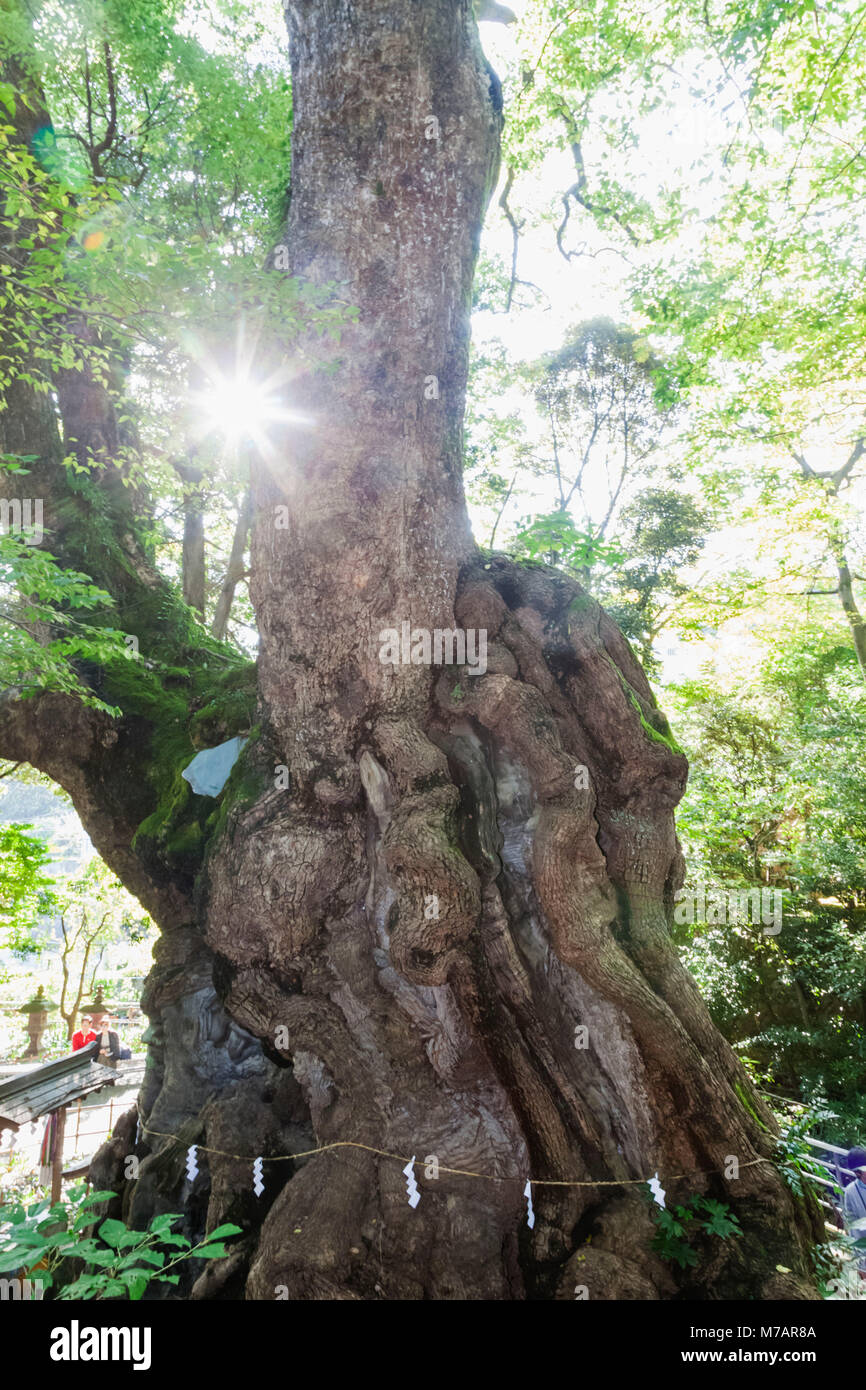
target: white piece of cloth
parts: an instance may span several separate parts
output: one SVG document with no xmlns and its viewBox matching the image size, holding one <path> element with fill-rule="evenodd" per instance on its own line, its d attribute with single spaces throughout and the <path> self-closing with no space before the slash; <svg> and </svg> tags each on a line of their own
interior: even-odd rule
<svg viewBox="0 0 866 1390">
<path fill-rule="evenodd" d="M 239 735 L 213 748 L 199 751 L 180 775 L 191 784 L 194 793 L 214 797 L 221 792 L 247 740 Z"/>
</svg>

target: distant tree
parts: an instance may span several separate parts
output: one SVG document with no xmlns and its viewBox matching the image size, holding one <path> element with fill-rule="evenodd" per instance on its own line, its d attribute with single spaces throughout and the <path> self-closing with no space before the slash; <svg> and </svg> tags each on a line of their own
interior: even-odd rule
<svg viewBox="0 0 866 1390">
<path fill-rule="evenodd" d="M 744 924 L 674 926 L 675 936 L 719 1027 L 734 1045 L 757 1064 L 765 1080 L 795 1100 L 827 1104 L 839 1119 L 826 1125 L 825 1136 L 842 1144 L 866 1125 L 866 828 L 860 771 L 866 751 L 864 705 L 857 662 L 840 622 L 837 643 L 820 626 L 798 627 L 776 646 L 768 645 L 762 669 L 746 679 L 738 671 L 722 689 L 720 676 L 684 683 L 667 694 L 679 709 L 674 726 L 691 759 L 691 778 L 678 815 L 678 830 L 688 862 L 688 881 L 731 889 L 770 886 L 783 892 L 781 930 L 773 936 Z"/>
<path fill-rule="evenodd" d="M 560 509 L 565 510 L 575 501 L 581 505 L 587 525 L 594 525 L 602 537 L 635 478 L 662 443 L 664 425 L 670 422 L 672 403 L 666 395 L 664 366 L 641 335 L 604 317 L 579 324 L 560 350 L 543 358 L 533 369 L 536 403 L 548 427 L 552 454 L 552 468 Z"/>
<path fill-rule="evenodd" d="M 50 859 L 48 848 L 38 836 L 26 833 L 33 827 L 20 824 L 0 825 L 0 948 L 20 953 L 34 952 L 40 950 L 40 943 L 34 934 L 37 919 L 44 906 L 53 880 L 43 872 Z"/>
<path fill-rule="evenodd" d="M 570 334 L 564 346 L 531 367 L 528 374 L 537 407 L 546 426 L 548 451 L 543 465 L 533 470 L 551 482 L 557 502 L 551 512 L 527 519 L 517 534 L 516 553 L 537 556 L 573 571 L 583 584 L 596 590 L 599 572 L 623 559 L 616 544 L 610 549 L 622 510 L 639 486 L 654 476 L 653 460 L 669 432 L 674 416 L 664 366 L 641 335 L 604 317 L 584 322 Z"/>
<path fill-rule="evenodd" d="M 641 492 L 622 510 L 617 538 L 629 558 L 600 595 L 626 635 L 636 646 L 644 669 L 655 671 L 660 666 L 653 645 L 663 628 L 671 623 L 682 603 L 692 592 L 693 586 L 684 580 L 683 572 L 698 561 L 710 524 L 710 516 L 688 494 L 670 487 L 650 487 Z"/>
<path fill-rule="evenodd" d="M 96 975 L 107 947 L 125 935 L 136 941 L 150 923 L 139 904 L 122 886 L 99 859 L 92 859 L 80 876 L 70 882 L 56 898 L 62 937 L 60 961 L 62 983 L 58 1010 L 66 1024 L 68 1039 L 73 1035 L 82 1001 L 96 987 Z"/>
</svg>

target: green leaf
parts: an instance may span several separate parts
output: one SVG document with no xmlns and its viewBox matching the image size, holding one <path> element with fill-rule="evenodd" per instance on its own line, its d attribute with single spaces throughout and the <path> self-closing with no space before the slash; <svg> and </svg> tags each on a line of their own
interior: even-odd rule
<svg viewBox="0 0 866 1390">
<path fill-rule="evenodd" d="M 233 1236 L 238 1234 L 242 1234 L 242 1228 L 231 1223 L 228 1223 L 217 1226 L 213 1231 L 209 1232 L 206 1238 L 209 1243 L 222 1237 Z"/>
<path fill-rule="evenodd" d="M 110 1278 L 106 1280 L 102 1290 L 102 1295 L 106 1297 L 121 1296 L 127 1293 L 126 1285 L 119 1279 Z"/>
<path fill-rule="evenodd" d="M 742 1234 L 736 1218 L 716 1213 L 704 1221 L 702 1225 L 707 1232 L 723 1238 L 736 1234 Z"/>
<path fill-rule="evenodd" d="M 80 1201 L 79 1206 L 85 1207 L 112 1200 L 118 1195 L 115 1191 L 107 1190 L 98 1190 L 90 1193 Z"/>
<path fill-rule="evenodd" d="M 114 1248 L 119 1248 L 127 1235 L 127 1228 L 123 1222 L 112 1219 L 106 1219 L 99 1228 L 99 1235 L 106 1243 Z"/>
<path fill-rule="evenodd" d="M 121 1249 L 140 1244 L 149 1238 L 147 1232 L 143 1232 L 128 1230 L 120 1238 L 118 1242 L 117 1248 Z"/>
<path fill-rule="evenodd" d="M 105 1280 L 104 1276 L 84 1274 L 70 1284 L 66 1285 L 57 1292 L 57 1299 L 66 1301 L 82 1299 L 83 1300 L 97 1298 L 104 1286 Z"/>
<path fill-rule="evenodd" d="M 94 1249 L 81 1257 L 86 1259 L 88 1264 L 92 1264 L 102 1268 L 112 1267 L 117 1262 L 117 1254 L 114 1250 Z M 79 1251 L 73 1252 L 77 1255 Z"/>
<path fill-rule="evenodd" d="M 149 1229 L 152 1234 L 163 1235 L 163 1233 L 169 1231 L 172 1225 L 183 1219 L 181 1215 L 165 1213 L 154 1217 L 150 1223 Z"/>
<path fill-rule="evenodd" d="M 120 1260 L 117 1265 L 117 1269 L 121 1270 L 132 1267 L 137 1264 L 144 1264 L 151 1265 L 157 1268 L 162 1268 L 168 1258 L 166 1254 L 153 1250 L 142 1249 L 131 1253 Z"/>
</svg>

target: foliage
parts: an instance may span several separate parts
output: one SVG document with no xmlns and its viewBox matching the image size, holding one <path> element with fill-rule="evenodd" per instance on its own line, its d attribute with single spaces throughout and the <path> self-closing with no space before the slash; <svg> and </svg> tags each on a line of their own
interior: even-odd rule
<svg viewBox="0 0 866 1390">
<path fill-rule="evenodd" d="M 528 519 L 517 532 L 513 544 L 514 554 L 529 559 L 539 559 L 579 576 L 583 575 L 601 565 L 612 566 L 623 562 L 626 553 L 616 544 L 606 542 L 589 531 L 579 530 L 568 512 L 557 511 Z"/>
<path fill-rule="evenodd" d="M 0 305 L 4 320 L 0 376 L 0 409 L 14 407 L 22 387 L 49 399 L 64 372 L 107 387 L 117 412 L 117 440 L 109 463 L 135 514 L 136 536 L 169 575 L 181 564 L 180 531 L 175 518 L 190 502 L 184 461 L 193 460 L 202 480 L 194 502 L 208 514 L 205 546 L 213 552 L 205 602 L 216 605 L 246 481 L 244 454 L 215 428 L 214 409 L 241 376 L 275 392 L 285 388 L 298 336 L 312 329 L 330 344 L 355 314 L 334 285 L 308 283 L 266 267 L 262 249 L 277 238 L 285 213 L 291 104 L 286 63 L 270 37 L 280 24 L 277 7 L 254 14 L 229 0 L 220 6 L 159 2 L 64 5 L 46 0 L 32 12 L 8 6 L 0 50 L 9 80 L 0 83 L 0 221 L 4 244 Z M 141 613 L 125 614 L 121 579 L 129 560 L 116 547 L 104 489 L 87 488 L 94 461 L 73 449 L 62 461 L 72 490 L 88 499 L 87 525 L 114 557 L 115 579 L 104 588 L 15 534 L 0 535 L 0 626 L 4 649 L 0 678 L 9 687 L 71 691 L 113 712 L 117 706 L 94 695 L 80 677 L 81 660 L 103 665 L 129 655 L 125 635 L 142 636 Z M 35 455 L 7 454 L 4 466 L 24 488 Z M 25 144 L 16 126 L 37 131 Z M 242 619 L 250 610 L 239 598 L 237 613 Z"/>
<path fill-rule="evenodd" d="M 866 1286 L 859 1276 L 859 1265 L 866 1241 L 854 1239 L 847 1233 L 840 1230 L 828 1235 L 827 1240 L 813 1247 L 811 1253 L 816 1282 L 820 1296 L 824 1299 L 852 1301 L 866 1301 Z"/>
<path fill-rule="evenodd" d="M 584 322 L 568 334 L 564 346 L 523 370 L 545 429 L 545 443 L 533 469 L 537 477 L 547 478 L 556 496 L 559 525 L 568 529 L 560 545 L 547 547 L 553 563 L 561 563 L 590 584 L 597 562 L 607 567 L 626 558 L 610 534 L 626 501 L 634 494 L 636 483 L 652 474 L 651 462 L 669 425 L 672 404 L 666 397 L 664 365 L 651 351 L 645 339 L 605 318 Z M 524 522 L 515 540 L 519 551 L 544 551 L 545 533 L 556 526 L 556 512 Z M 569 514 L 573 506 L 583 513 L 582 527 L 575 524 Z"/>
<path fill-rule="evenodd" d="M 832 1111 L 811 1107 L 804 1109 L 792 1118 L 788 1117 L 782 1125 L 777 1145 L 780 1156 L 779 1168 L 789 1186 L 796 1195 L 803 1196 L 808 1175 L 826 1175 L 826 1170 L 816 1161 L 814 1149 L 805 1142 L 805 1136 L 811 1134 L 824 1120 L 837 1118 Z"/>
<path fill-rule="evenodd" d="M 226 1255 L 226 1240 L 241 1233 L 240 1226 L 222 1224 L 196 1244 L 171 1229 L 183 1216 L 167 1213 L 153 1217 L 146 1231 L 130 1230 L 123 1222 L 107 1218 L 97 1225 L 92 1208 L 117 1196 L 111 1191 L 86 1192 L 84 1187 L 70 1189 L 67 1199 L 52 1205 L 47 1199 L 27 1206 L 17 1203 L 0 1207 L 0 1272 L 36 1278 L 60 1300 L 141 1299 L 152 1281 L 178 1285 L 177 1267 L 192 1259 L 218 1259 Z M 83 1262 L 84 1269 L 73 1278 L 69 1261 Z"/>
<path fill-rule="evenodd" d="M 622 511 L 618 528 L 618 539 L 628 558 L 623 566 L 596 586 L 597 595 L 631 641 L 637 646 L 642 663 L 649 673 L 657 675 L 662 667 L 654 646 L 662 631 L 683 623 L 693 587 L 682 578 L 696 562 L 704 546 L 710 519 L 707 512 L 689 496 L 671 486 L 649 486 L 638 493 Z"/>
<path fill-rule="evenodd" d="M 37 951 L 40 945 L 33 932 L 38 916 L 47 908 L 47 897 L 53 880 L 43 872 L 51 857 L 43 840 L 28 832 L 32 827 L 11 823 L 0 825 L 0 947 L 19 953 Z"/>
<path fill-rule="evenodd" d="M 526 7 L 505 79 L 509 234 L 519 228 L 518 254 L 545 230 L 561 256 L 563 288 L 572 267 L 593 286 L 606 278 L 618 289 L 631 342 L 658 361 L 656 401 L 677 403 L 681 430 L 670 463 L 703 506 L 723 507 L 733 552 L 742 543 L 734 528 L 750 523 L 763 564 L 749 564 L 727 587 L 730 598 L 748 588 L 755 599 L 794 589 L 802 617 L 816 591 L 844 607 L 866 675 L 866 645 L 857 636 L 863 604 L 862 459 L 866 438 L 863 402 L 862 224 L 859 215 L 863 166 L 859 88 L 866 46 L 862 15 L 845 0 L 756 5 L 747 0 L 714 6 L 695 0 L 662 6 L 601 0 L 581 10 L 561 0 L 538 0 Z M 663 593 L 659 609 L 669 625 L 681 631 L 688 595 Z M 644 659 L 653 664 L 652 634 L 640 613 L 632 626 Z M 608 593 L 626 626 L 635 597 Z M 700 593 L 687 618 L 696 634 L 702 625 Z M 727 614 L 722 584 L 716 584 L 715 613 Z M 550 362 L 574 354 L 571 334 Z M 496 266 L 486 265 L 485 283 L 496 281 Z M 616 267 L 606 276 L 599 266 L 600 256 Z M 600 490 L 602 465 L 591 480 Z"/>
<path fill-rule="evenodd" d="M 19 534 L 0 534 L 0 630 L 4 634 L 0 659 L 0 681 L 5 688 L 15 688 L 24 697 L 46 690 L 74 693 L 87 704 L 113 713 L 116 708 L 96 697 L 82 680 L 76 668 L 81 657 L 99 661 L 130 657 L 121 632 L 108 625 L 93 624 L 80 616 L 96 609 L 110 613 L 115 604 L 111 596 L 84 574 L 62 568 L 47 550 L 31 545 Z"/>
<path fill-rule="evenodd" d="M 652 1197 L 651 1193 L 647 1193 L 651 1203 L 651 1210 L 656 1228 L 651 1247 L 663 1258 L 677 1264 L 683 1270 L 698 1264 L 699 1255 L 692 1242 L 700 1232 L 725 1239 L 742 1234 L 739 1223 L 726 1204 L 702 1195 L 693 1196 L 682 1204 L 660 1207 Z"/>
<path fill-rule="evenodd" d="M 678 706 L 677 728 L 691 759 L 691 776 L 679 814 L 679 831 L 689 859 L 691 880 L 735 888 L 770 888 L 783 894 L 782 931 L 771 936 L 739 923 L 673 929 L 718 1025 L 732 1042 L 759 1065 L 765 1082 L 804 1102 L 824 1102 L 836 1115 L 824 1118 L 820 1135 L 846 1146 L 866 1127 L 863 1099 L 866 1076 L 866 877 L 866 826 L 859 768 L 866 750 L 863 715 L 866 702 L 849 649 L 828 639 L 826 627 L 815 624 L 783 634 L 776 627 L 774 643 L 755 648 L 765 653 L 759 670 L 732 670 L 733 688 L 724 691 L 718 679 L 691 680 L 669 690 L 669 701 Z"/>
</svg>

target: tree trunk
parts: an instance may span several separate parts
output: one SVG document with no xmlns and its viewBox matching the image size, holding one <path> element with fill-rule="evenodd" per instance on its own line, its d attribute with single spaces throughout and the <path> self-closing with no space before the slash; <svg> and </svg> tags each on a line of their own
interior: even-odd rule
<svg viewBox="0 0 866 1390">
<path fill-rule="evenodd" d="M 741 1242 L 706 1253 L 694 1286 L 748 1297 L 808 1293 L 803 1237 L 792 1200 L 766 1157 L 768 1119 L 671 948 L 665 914 L 681 872 L 672 816 L 687 770 L 619 631 L 573 583 L 537 568 L 479 562 L 472 545 L 459 475 L 470 291 L 480 223 L 496 170 L 499 116 L 467 4 L 331 3 L 289 4 L 295 111 L 289 243 L 293 274 L 339 285 L 360 316 L 335 350 L 340 370 L 303 379 L 291 400 L 314 422 L 280 441 L 281 469 L 260 463 L 253 475 L 252 594 L 262 635 L 258 677 L 264 730 L 244 758 L 260 787 L 231 806 L 222 843 L 209 859 L 202 921 L 229 1014 L 288 1069 L 300 1091 L 283 1088 L 288 1120 L 280 1146 L 272 1112 L 248 1096 L 243 1117 L 224 1106 L 200 1142 L 253 1157 L 249 1125 L 283 1151 L 339 1144 L 297 1166 L 267 1165 L 269 1207 L 250 1261 L 246 1297 L 339 1298 L 571 1298 L 578 1283 L 594 1297 L 669 1297 L 675 1280 L 650 1247 L 653 1228 L 636 1180 L 660 1171 L 680 1199 L 706 1190 L 731 1202 L 747 1232 Z M 487 674 L 379 660 L 383 630 L 452 627 L 487 631 Z M 210 1221 L 236 1209 L 227 1192 L 251 1173 L 212 1154 Z M 473 1174 L 420 1181 L 421 1205 L 410 1207 L 402 1165 L 412 1155 Z M 534 1188 L 535 1228 L 526 1226 L 524 1188 L 527 1178 L 586 1186 Z M 577 1025 L 588 1028 L 588 1047 L 575 1047 Z"/>
<path fill-rule="evenodd" d="M 672 817 L 688 771 L 636 661 L 616 626 L 575 583 L 541 566 L 480 559 L 471 540 L 460 475 L 470 293 L 480 225 L 498 165 L 498 87 L 482 59 L 469 0 L 289 0 L 294 102 L 292 197 L 287 237 L 293 274 L 336 285 L 360 315 L 331 352 L 338 369 L 296 381 L 292 401 L 313 423 L 287 429 L 253 471 L 252 596 L 260 628 L 259 719 L 213 818 L 191 796 L 176 805 L 207 843 L 203 859 L 190 856 L 174 822 L 153 828 L 153 789 L 136 785 L 136 812 L 116 808 L 142 747 L 158 750 L 159 723 L 137 704 L 111 746 L 104 716 L 89 711 L 73 752 L 56 753 L 40 711 L 11 707 L 0 721 L 0 750 L 57 768 L 100 846 L 165 928 L 143 1002 L 151 1021 L 138 1181 L 125 1183 L 123 1210 L 136 1228 L 155 1211 L 187 1209 L 190 1230 L 236 1218 L 248 1231 L 233 1260 L 201 1277 L 193 1297 L 572 1299 L 578 1285 L 592 1298 L 814 1298 L 807 1256 L 818 1210 L 795 1200 L 770 1162 L 772 1121 L 710 1017 L 669 941 L 668 919 L 683 870 Z M 657 1172 L 673 1201 L 705 1192 L 729 1203 L 744 1227 L 741 1239 L 703 1238 L 696 1268 L 677 1277 L 651 1248 L 653 1227 L 642 1181 Z M 383 630 L 485 630 L 487 670 L 381 661 Z M 109 1145 L 90 1174 L 99 1187 L 124 1183 L 122 1146 Z M 202 1173 L 191 1188 L 184 1176 L 185 1148 L 199 1144 Z M 421 1202 L 410 1207 L 403 1165 L 414 1155 Z M 266 1160 L 263 1196 L 253 1194 L 252 1158 Z M 524 1187 L 531 1176 L 535 1224 L 527 1225 Z M 284 1156 L 313 1148 L 326 1150 L 294 1163 Z"/>
<path fill-rule="evenodd" d="M 839 580 L 839 593 L 840 601 L 851 631 L 853 645 L 862 676 L 866 679 L 866 623 L 855 599 L 851 573 L 844 553 L 836 546 L 834 552 Z"/>
<path fill-rule="evenodd" d="M 201 469 L 189 463 L 175 463 L 176 470 L 185 483 L 183 496 L 184 524 L 182 550 L 182 591 L 185 602 L 203 618 L 205 611 L 206 576 L 204 514 L 205 502 L 201 487 L 203 475 Z"/>
<path fill-rule="evenodd" d="M 245 574 L 244 560 L 246 552 L 250 521 L 250 499 L 249 492 L 245 492 L 240 502 L 226 574 L 218 596 L 214 617 L 211 627 L 211 634 L 219 641 L 225 640 L 237 585 Z"/>
</svg>

